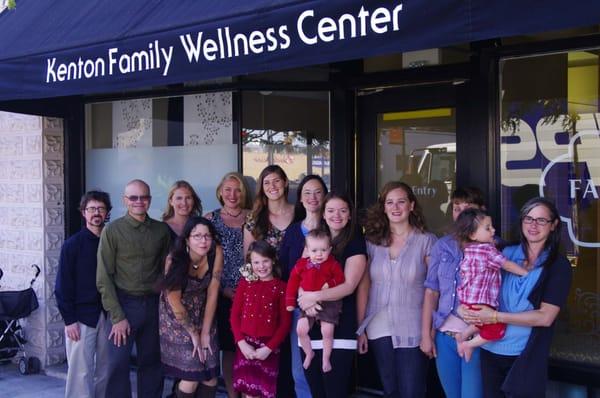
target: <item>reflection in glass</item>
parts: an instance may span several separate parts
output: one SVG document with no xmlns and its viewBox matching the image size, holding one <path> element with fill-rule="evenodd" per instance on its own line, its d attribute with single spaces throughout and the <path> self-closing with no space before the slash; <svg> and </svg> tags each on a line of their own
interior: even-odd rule
<svg viewBox="0 0 600 398">
<path fill-rule="evenodd" d="M 554 201 L 558 206 L 563 224 L 563 246 L 574 267 L 574 277 L 567 306 L 560 313 L 550 357 L 566 361 L 596 366 L 600 366 L 600 201 L 598 193 L 600 188 L 600 115 L 598 107 L 600 72 L 598 65 L 598 50 L 588 50 L 506 60 L 501 62 L 501 140 L 500 144 L 502 223 L 503 238 L 510 241 L 516 239 L 518 228 L 518 212 L 523 203 L 531 197 L 542 195 Z"/>
<path fill-rule="evenodd" d="M 411 185 L 424 211 L 428 229 L 439 235 L 443 234 L 449 223 L 448 211 L 449 195 L 454 188 L 455 182 L 456 149 L 455 132 L 455 117 L 453 108 L 436 108 L 412 111 L 383 113 L 378 115 L 377 187 L 379 191 L 387 181 L 401 180 Z"/>
</svg>

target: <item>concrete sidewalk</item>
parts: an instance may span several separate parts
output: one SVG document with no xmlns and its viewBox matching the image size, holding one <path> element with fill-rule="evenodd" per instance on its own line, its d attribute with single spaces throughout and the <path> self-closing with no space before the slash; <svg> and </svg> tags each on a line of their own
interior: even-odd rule
<svg viewBox="0 0 600 398">
<path fill-rule="evenodd" d="M 63 398 L 64 396 L 67 368 L 66 364 L 58 365 L 46 368 L 42 373 L 33 375 L 21 375 L 18 370 L 17 365 L 13 363 L 0 363 L 0 397 L 21 398 Z M 172 381 L 166 379 L 163 398 L 168 395 L 172 387 Z M 131 378 L 133 394 L 133 398 L 137 397 L 135 390 L 136 381 L 135 372 L 131 371 Z M 217 398 L 227 398 L 226 394 L 221 387 L 217 394 Z M 372 395 L 354 394 L 352 398 L 358 398 L 373 397 Z"/>
</svg>

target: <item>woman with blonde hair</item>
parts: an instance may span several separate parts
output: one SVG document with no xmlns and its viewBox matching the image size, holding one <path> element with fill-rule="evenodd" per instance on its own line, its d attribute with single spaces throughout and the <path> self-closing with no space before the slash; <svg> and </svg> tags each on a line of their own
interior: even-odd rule
<svg viewBox="0 0 600 398">
<path fill-rule="evenodd" d="M 220 348 L 222 352 L 222 373 L 228 395 L 231 398 L 239 396 L 233 389 L 232 372 L 236 347 L 233 337 L 229 320 L 231 311 L 233 297 L 241 275 L 239 269 L 243 264 L 243 239 L 242 228 L 249 210 L 250 202 L 247 188 L 243 176 L 236 172 L 228 172 L 221 180 L 216 189 L 216 196 L 222 207 L 205 214 L 205 218 L 209 219 L 220 237 L 223 249 L 224 263 L 217 308 L 217 320 Z"/>
<path fill-rule="evenodd" d="M 180 236 L 186 223 L 191 216 L 199 216 L 202 212 L 202 207 L 200 199 L 191 185 L 187 181 L 181 180 L 177 180 L 172 186 L 169 191 L 167 205 L 162 215 L 162 221 L 166 223 L 169 227 L 171 232 L 171 240 L 173 243 L 179 234 Z"/>
</svg>

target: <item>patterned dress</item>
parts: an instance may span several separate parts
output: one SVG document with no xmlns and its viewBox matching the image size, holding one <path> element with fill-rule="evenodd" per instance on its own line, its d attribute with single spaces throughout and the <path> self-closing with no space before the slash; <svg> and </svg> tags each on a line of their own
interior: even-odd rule
<svg viewBox="0 0 600 398">
<path fill-rule="evenodd" d="M 286 229 L 280 230 L 271 224 L 269 224 L 269 227 L 263 239 L 278 251 L 285 235 Z M 250 213 L 246 221 L 245 226 L 246 229 L 251 232 L 255 229 L 256 225 L 256 220 L 252 219 Z"/>
<path fill-rule="evenodd" d="M 223 249 L 224 264 L 221 280 L 221 289 L 226 288 L 236 288 L 241 276 L 239 269 L 243 264 L 243 240 L 242 227 L 237 228 L 227 226 L 224 221 L 221 215 L 221 209 L 213 210 L 211 221 L 219 235 Z M 231 299 L 220 294 L 217 309 L 217 318 L 219 343 L 221 350 L 225 351 L 234 352 L 236 348 L 231 331 L 231 327 L 229 321 L 232 303 Z"/>
<path fill-rule="evenodd" d="M 208 357 L 205 363 L 201 363 L 197 356 L 192 357 L 193 343 L 189 334 L 185 329 L 176 319 L 172 309 L 167 300 L 166 292 L 162 292 L 160 297 L 159 310 L 159 324 L 161 359 L 165 375 L 178 379 L 196 381 L 207 381 L 219 375 L 218 358 L 219 350 L 217 336 L 216 321 L 211 325 L 210 334 L 210 345 L 212 353 Z M 181 300 L 188 313 L 189 319 L 199 332 L 201 329 L 206 305 L 207 291 L 212 275 L 214 256 L 209 256 L 209 269 L 202 278 L 188 276 L 187 285 L 182 292 Z"/>
</svg>

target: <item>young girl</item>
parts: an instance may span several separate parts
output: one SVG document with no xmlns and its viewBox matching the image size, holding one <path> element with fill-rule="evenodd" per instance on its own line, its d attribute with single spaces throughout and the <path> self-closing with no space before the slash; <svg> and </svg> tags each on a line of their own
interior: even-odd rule
<svg viewBox="0 0 600 398">
<path fill-rule="evenodd" d="M 244 278 L 241 279 L 235 293 L 230 318 L 232 330 L 237 347 L 233 370 L 234 389 L 240 392 L 246 397 L 256 397 L 275 398 L 279 365 L 279 346 L 290 331 L 291 316 L 285 307 L 285 297 L 286 283 L 274 276 L 280 273 L 275 268 L 276 250 L 266 242 L 259 240 L 251 243 L 248 249 L 247 260 L 250 263 L 240 269 Z"/>
<path fill-rule="evenodd" d="M 493 308 L 498 308 L 498 297 L 501 281 L 501 269 L 523 277 L 528 272 L 522 267 L 506 258 L 496 248 L 494 244 L 494 236 L 495 230 L 492 225 L 491 217 L 481 209 L 472 208 L 463 211 L 459 216 L 455 225 L 455 234 L 463 249 L 464 256 L 460 264 L 460 273 L 461 281 L 457 291 L 458 297 L 461 303 L 469 308 L 474 305 L 485 304 Z M 461 333 L 456 335 L 459 355 L 463 356 L 467 362 L 470 360 L 473 349 L 493 340 L 499 340 L 504 336 L 506 325 L 502 323 L 493 323 L 480 326 L 471 326 Z M 480 333 L 468 341 L 467 339 L 478 331 Z"/>
</svg>

